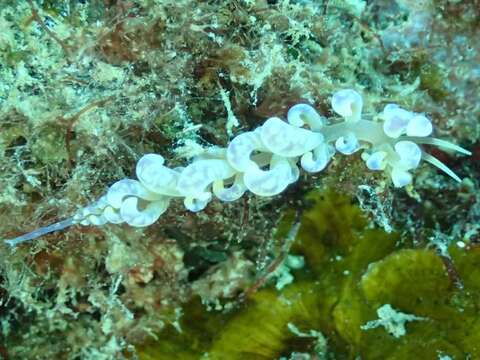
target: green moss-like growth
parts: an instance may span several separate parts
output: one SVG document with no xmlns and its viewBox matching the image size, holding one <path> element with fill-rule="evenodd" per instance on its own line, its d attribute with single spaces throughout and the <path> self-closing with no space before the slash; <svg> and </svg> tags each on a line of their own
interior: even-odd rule
<svg viewBox="0 0 480 360">
<path fill-rule="evenodd" d="M 32 150 L 37 158 L 43 163 L 47 164 L 52 163 L 58 163 L 68 159 L 68 154 L 65 142 L 65 131 L 62 132 L 58 127 L 52 126 L 48 126 L 41 130 L 32 145 Z"/>
<path fill-rule="evenodd" d="M 432 62 L 430 58 L 422 51 L 417 51 L 412 57 L 402 61 L 394 62 L 391 66 L 391 70 L 393 73 L 400 74 L 401 77 L 412 83 L 419 79 L 419 89 L 424 91 L 436 102 L 441 102 L 446 100 L 451 95 L 446 85 L 448 76 L 448 72 L 444 70 L 436 64 Z"/>
<path fill-rule="evenodd" d="M 421 78 L 420 88 L 424 90 L 428 91 L 429 95 L 436 101 L 442 101 L 446 99 L 449 94 L 448 90 L 445 84 L 446 78 L 448 74 L 440 69 L 438 66 L 430 63 L 425 63 L 420 67 L 419 72 L 420 80 Z"/>
<path fill-rule="evenodd" d="M 301 330 L 310 330 L 310 325 L 319 323 L 321 319 L 320 309 L 317 305 L 320 288 L 316 288 L 311 282 L 300 282 L 285 288 L 280 299 L 279 293 L 272 289 L 265 289 L 257 293 L 247 302 L 234 311 L 228 314 L 223 314 L 206 311 L 199 301 L 193 301 L 185 307 L 185 313 L 180 325 L 182 332 L 178 332 L 174 327 L 170 326 L 159 335 L 159 341 L 150 344 L 140 349 L 140 358 L 146 360 L 169 359 L 177 358 L 184 359 L 199 359 L 208 352 L 208 359 L 230 359 L 234 360 L 247 359 L 255 359 L 264 360 L 277 358 L 288 355 L 292 351 L 304 351 L 314 346 L 315 338 L 300 338 L 288 329 L 288 324 L 293 324 Z"/>
</svg>

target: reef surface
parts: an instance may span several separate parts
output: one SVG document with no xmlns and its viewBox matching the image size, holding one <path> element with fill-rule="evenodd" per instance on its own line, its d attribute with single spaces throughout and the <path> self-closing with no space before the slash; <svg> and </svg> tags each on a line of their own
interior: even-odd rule
<svg viewBox="0 0 480 360">
<path fill-rule="evenodd" d="M 209 145 L 226 146 L 234 135 L 257 128 L 270 116 L 284 118 L 289 107 L 300 102 L 312 104 L 325 118 L 336 119 L 329 106 L 332 92 L 350 87 L 364 96 L 364 114 L 376 113 L 390 102 L 432 118 L 437 137 L 459 144 L 474 154 L 468 157 L 430 150 L 464 180 L 459 184 L 428 165 L 415 170 L 414 182 L 405 189 L 396 189 L 384 174 L 367 170 L 360 156 L 336 157 L 322 173 L 303 176 L 279 196 L 264 198 L 248 195 L 233 203 L 213 202 L 203 211 L 194 214 L 175 204 L 153 225 L 141 230 L 122 225 L 71 228 L 13 248 L 0 243 L 0 358 L 11 359 L 275 359 L 480 359 L 480 193 L 479 189 L 480 79 L 480 4 L 478 0 L 370 1 L 233 0 L 229 1 L 157 0 L 2 0 L 0 6 L 0 238 L 10 238 L 67 217 L 98 198 L 115 181 L 133 175 L 136 162 L 145 153 L 161 153 L 172 166 L 182 166 Z"/>
</svg>

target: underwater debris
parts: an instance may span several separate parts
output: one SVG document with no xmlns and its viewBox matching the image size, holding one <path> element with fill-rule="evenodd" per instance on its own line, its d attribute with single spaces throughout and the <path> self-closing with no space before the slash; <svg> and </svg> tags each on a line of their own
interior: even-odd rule
<svg viewBox="0 0 480 360">
<path fill-rule="evenodd" d="M 408 322 L 425 320 L 425 317 L 420 317 L 413 315 L 400 312 L 392 308 L 391 304 L 386 304 L 377 309 L 378 320 L 372 320 L 361 326 L 361 330 L 367 330 L 376 328 L 380 326 L 384 327 L 390 334 L 396 338 L 403 337 L 406 333 L 405 324 Z"/>
</svg>

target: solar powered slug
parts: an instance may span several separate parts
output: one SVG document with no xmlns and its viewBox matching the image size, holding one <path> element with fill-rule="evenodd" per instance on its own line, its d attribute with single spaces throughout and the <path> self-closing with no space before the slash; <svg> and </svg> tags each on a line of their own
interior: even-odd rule
<svg viewBox="0 0 480 360">
<path fill-rule="evenodd" d="M 363 99 L 359 93 L 350 89 L 335 92 L 330 102 L 334 112 L 342 117 L 343 121 L 331 124 L 310 105 L 298 104 L 289 109 L 286 121 L 276 117 L 268 118 L 264 124 L 252 131 L 242 133 L 235 137 L 226 148 L 210 147 L 185 167 L 170 168 L 165 165 L 164 158 L 157 154 L 145 154 L 136 165 L 136 179 L 122 179 L 110 186 L 105 195 L 101 196 L 96 202 L 78 210 L 72 217 L 6 241 L 12 247 L 54 231 L 61 230 L 75 224 L 99 226 L 108 223 L 118 224 L 125 223 L 134 227 L 146 227 L 155 222 L 167 209 L 172 200 L 181 199 L 188 210 L 198 212 L 205 208 L 214 196 L 223 202 L 231 202 L 240 198 L 247 190 L 259 196 L 267 197 L 279 194 L 299 178 L 300 168 L 309 173 L 315 173 L 323 171 L 337 151 L 347 156 L 362 150 L 361 156 L 369 170 L 384 171 L 391 179 L 395 187 L 404 187 L 412 182 L 412 172 L 423 160 L 438 168 L 457 181 L 462 180 L 441 161 L 424 151 L 420 145 L 427 144 L 469 155 L 469 151 L 450 142 L 431 137 L 433 129 L 431 121 L 424 115 L 406 110 L 395 104 L 388 104 L 376 118 L 369 120 L 362 118 Z"/>
</svg>

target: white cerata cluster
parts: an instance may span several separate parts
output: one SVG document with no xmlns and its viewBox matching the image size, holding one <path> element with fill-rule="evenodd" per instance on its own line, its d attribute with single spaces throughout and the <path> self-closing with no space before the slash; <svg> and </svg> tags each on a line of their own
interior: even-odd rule
<svg viewBox="0 0 480 360">
<path fill-rule="evenodd" d="M 470 156 L 470 152 L 452 143 L 431 137 L 433 129 L 431 121 L 424 115 L 408 111 L 394 104 L 387 104 L 382 112 L 370 120 L 362 118 L 363 99 L 359 93 L 349 88 L 335 93 L 331 101 L 333 111 L 341 117 L 342 121 L 330 123 L 309 104 L 298 104 L 289 109 L 286 120 L 276 117 L 271 117 L 255 130 L 242 133 L 233 138 L 227 148 L 210 147 L 185 167 L 169 168 L 160 154 L 146 154 L 138 162 L 136 168 L 136 179 L 123 179 L 113 184 L 97 202 L 79 210 L 73 217 L 7 241 L 11 246 L 75 224 L 88 225 L 118 224 L 123 223 L 136 227 L 150 226 L 165 212 L 173 199 L 181 199 L 187 209 L 194 212 L 201 211 L 215 197 L 226 203 L 239 199 L 247 190 L 258 196 L 270 197 L 279 194 L 298 179 L 302 168 L 306 173 L 316 173 L 324 170 L 336 152 L 347 155 L 362 151 L 361 157 L 369 170 L 384 171 L 391 179 L 395 187 L 404 187 L 412 182 L 412 171 L 424 160 L 442 170 L 454 179 L 460 181 L 459 177 L 440 161 L 421 149 L 420 144 L 434 145 Z"/>
</svg>

